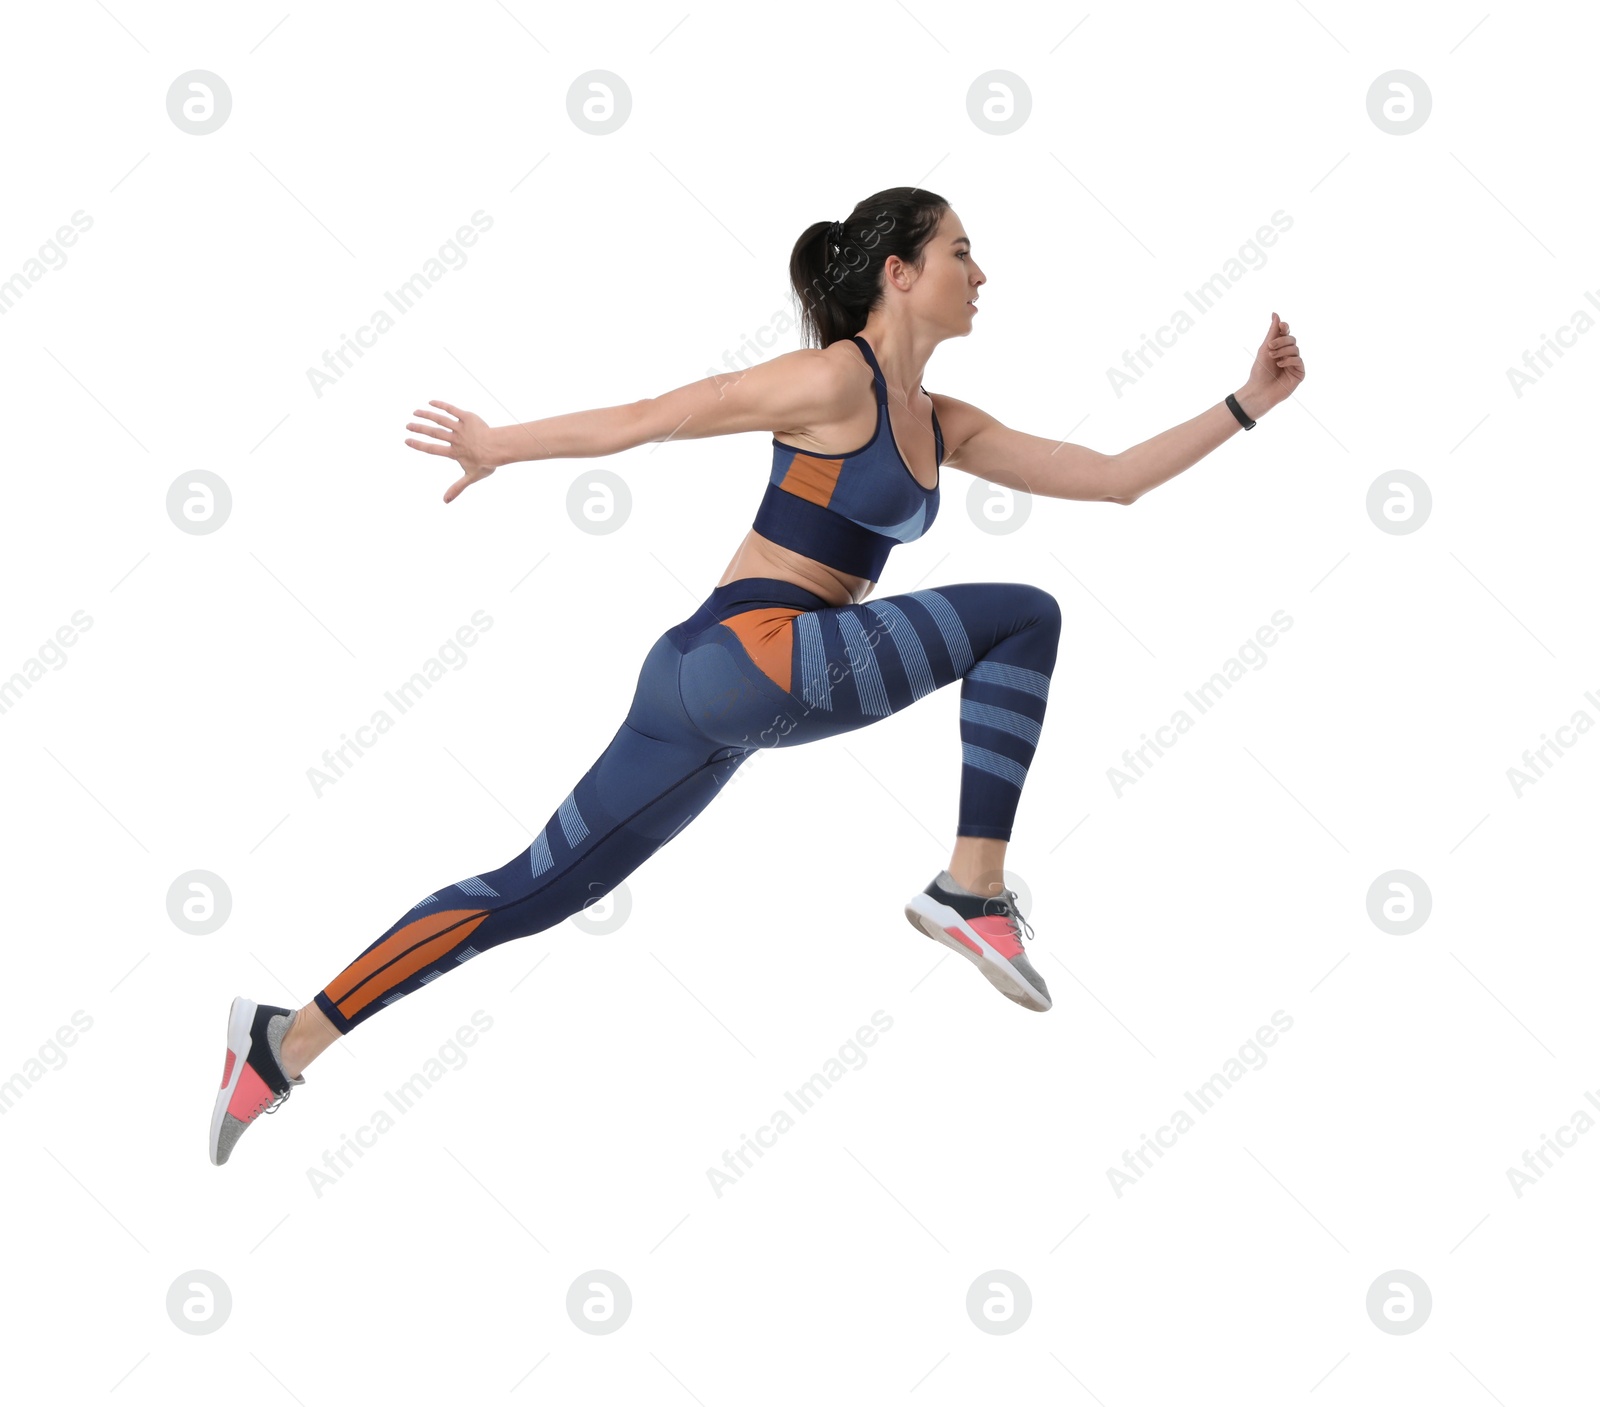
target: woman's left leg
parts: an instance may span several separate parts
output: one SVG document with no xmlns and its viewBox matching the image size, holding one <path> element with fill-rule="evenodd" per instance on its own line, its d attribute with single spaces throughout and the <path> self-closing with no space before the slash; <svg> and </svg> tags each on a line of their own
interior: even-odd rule
<svg viewBox="0 0 1600 1407">
<path fill-rule="evenodd" d="M 326 1025 L 307 1026 L 305 1012 L 285 1036 L 291 1075 L 327 1043 L 492 946 L 551 927 L 605 894 L 698 815 L 752 750 L 809 741 L 860 728 L 960 678 L 962 769 L 957 836 L 1007 841 L 1042 725 L 1060 629 L 1060 608 L 1049 592 L 1021 583 L 967 583 L 913 592 L 850 606 L 803 609 L 819 599 L 785 582 L 768 591 L 750 579 L 717 589 L 698 613 L 660 637 L 645 659 L 626 722 L 524 851 L 497 869 L 469 877 L 426 896 L 350 962 L 313 1000 Z"/>
<path fill-rule="evenodd" d="M 282 1068 L 293 1078 L 340 1036 L 491 947 L 550 928 L 606 894 L 688 825 L 718 794 L 749 752 L 699 735 L 683 711 L 677 684 L 684 626 L 664 632 L 645 657 L 628 713 L 608 745 L 552 812 L 531 845 L 502 866 L 441 887 L 423 898 L 350 961 L 295 1017 L 282 1038 Z"/>
</svg>

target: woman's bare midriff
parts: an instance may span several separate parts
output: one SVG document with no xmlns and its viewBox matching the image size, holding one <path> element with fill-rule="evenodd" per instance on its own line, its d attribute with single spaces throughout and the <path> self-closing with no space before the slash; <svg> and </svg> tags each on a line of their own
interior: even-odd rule
<svg viewBox="0 0 1600 1407">
<path fill-rule="evenodd" d="M 769 577 L 792 582 L 823 597 L 831 606 L 857 603 L 866 597 L 875 583 L 867 579 L 846 574 L 776 543 L 751 529 L 747 533 L 717 584 L 721 586 L 749 577 Z"/>
</svg>

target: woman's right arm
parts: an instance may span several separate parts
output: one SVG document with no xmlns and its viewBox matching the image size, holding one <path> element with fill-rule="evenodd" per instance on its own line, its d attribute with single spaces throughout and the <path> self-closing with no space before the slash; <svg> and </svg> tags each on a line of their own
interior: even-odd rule
<svg viewBox="0 0 1600 1407">
<path fill-rule="evenodd" d="M 837 361 L 812 348 L 783 354 L 741 371 L 708 377 L 648 399 L 498 428 L 491 431 L 496 462 L 607 456 L 651 442 L 700 438 L 758 430 L 776 432 L 811 426 L 837 415 L 847 401 L 850 386 L 839 374 Z"/>
<path fill-rule="evenodd" d="M 432 424 L 409 423 L 408 427 L 443 443 L 405 440 L 412 448 L 457 459 L 465 472 L 444 494 L 447 504 L 469 485 L 503 465 L 523 461 L 607 456 L 648 443 L 763 430 L 773 433 L 809 430 L 848 414 L 856 388 L 840 362 L 810 348 L 785 353 L 742 371 L 704 378 L 652 398 L 500 427 L 490 427 L 478 416 L 441 401 L 429 402 L 452 417 L 418 409 L 416 413 Z"/>
</svg>

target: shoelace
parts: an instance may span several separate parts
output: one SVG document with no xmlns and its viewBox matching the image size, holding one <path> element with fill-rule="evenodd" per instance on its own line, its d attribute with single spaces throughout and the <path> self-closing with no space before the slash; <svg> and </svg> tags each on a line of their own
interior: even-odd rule
<svg viewBox="0 0 1600 1407">
<path fill-rule="evenodd" d="M 286 1089 L 283 1093 L 275 1096 L 270 1103 L 264 1102 L 258 1105 L 247 1122 L 252 1121 L 260 1114 L 273 1114 L 287 1100 L 293 1089 Z"/>
<path fill-rule="evenodd" d="M 1018 896 L 1016 892 L 1004 887 L 998 896 L 993 896 L 990 902 L 999 904 L 1001 914 L 1009 920 L 1013 931 L 1019 942 L 1030 940 L 1035 935 L 1031 926 L 1021 913 L 1017 905 Z"/>
</svg>

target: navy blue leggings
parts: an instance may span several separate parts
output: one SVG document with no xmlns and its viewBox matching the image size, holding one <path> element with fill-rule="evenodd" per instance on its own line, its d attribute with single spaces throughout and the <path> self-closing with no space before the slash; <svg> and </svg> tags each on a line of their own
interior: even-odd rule
<svg viewBox="0 0 1600 1407">
<path fill-rule="evenodd" d="M 1062 620 L 1056 598 L 1038 587 L 1012 583 L 957 583 L 839 607 L 787 581 L 755 576 L 717 587 L 691 616 L 662 633 L 645 657 L 627 716 L 604 751 L 568 793 L 531 845 L 502 867 L 452 884 L 417 903 L 315 996 L 318 1006 L 341 1033 L 488 948 L 549 928 L 605 895 L 695 818 L 754 750 L 809 742 L 863 727 L 958 679 L 962 679 L 959 733 L 963 753 L 957 835 L 1008 839 L 1043 721 Z"/>
</svg>

